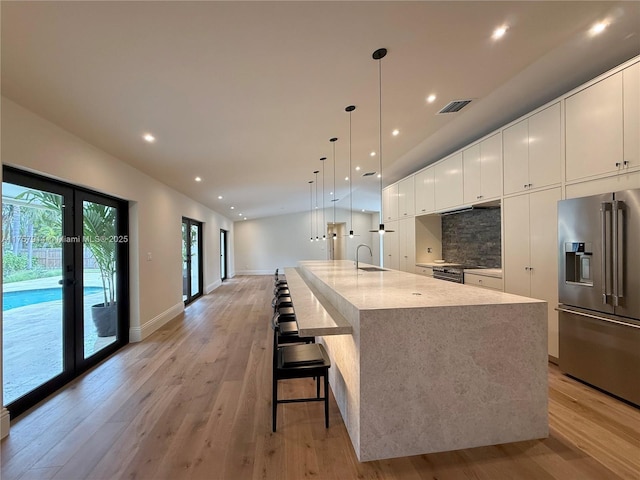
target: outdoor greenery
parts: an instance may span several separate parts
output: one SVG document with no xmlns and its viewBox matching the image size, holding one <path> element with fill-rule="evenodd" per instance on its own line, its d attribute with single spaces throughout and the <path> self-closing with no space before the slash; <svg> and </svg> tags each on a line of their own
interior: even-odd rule
<svg viewBox="0 0 640 480">
<path fill-rule="evenodd" d="M 20 280 L 60 275 L 61 269 L 57 268 L 54 274 L 39 267 L 30 256 L 21 251 L 26 245 L 28 249 L 39 248 L 60 248 L 62 239 L 62 225 L 63 213 L 62 196 L 51 193 L 37 190 L 28 190 L 16 196 L 16 204 L 4 204 L 2 213 L 3 217 L 2 227 L 3 243 L 3 279 L 6 283 L 11 276 Z M 116 244 L 114 238 L 116 234 L 116 208 L 92 202 L 83 202 L 83 244 L 88 248 L 100 271 L 104 295 L 104 306 L 115 304 Z"/>
</svg>

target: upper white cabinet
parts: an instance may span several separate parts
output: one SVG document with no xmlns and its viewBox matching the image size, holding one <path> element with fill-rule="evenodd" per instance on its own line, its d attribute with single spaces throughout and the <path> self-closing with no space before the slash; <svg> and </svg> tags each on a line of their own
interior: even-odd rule
<svg viewBox="0 0 640 480">
<path fill-rule="evenodd" d="M 413 175 L 402 180 L 398 184 L 398 217 L 401 218 L 415 215 L 415 194 L 414 177 Z"/>
<path fill-rule="evenodd" d="M 501 196 L 502 192 L 502 148 L 501 135 L 498 133 L 463 151 L 463 199 L 465 204 L 472 204 Z"/>
<path fill-rule="evenodd" d="M 566 103 L 566 180 L 570 181 L 615 172 L 624 167 L 624 139 L 623 72 L 618 72 L 567 98 Z"/>
<path fill-rule="evenodd" d="M 435 211 L 435 190 L 434 167 L 430 167 L 417 173 L 414 178 L 415 186 L 415 214 L 419 215 Z"/>
<path fill-rule="evenodd" d="M 561 179 L 561 125 L 560 104 L 557 103 L 503 130 L 504 176 L 504 194 L 510 194 L 559 183 Z"/>
<path fill-rule="evenodd" d="M 624 143 L 623 145 L 624 161 L 628 162 L 624 167 L 636 167 L 640 166 L 640 63 L 637 63 L 623 70 L 623 113 L 624 117 L 623 122 L 624 127 L 623 138 Z"/>
<path fill-rule="evenodd" d="M 383 219 L 385 223 L 390 220 L 394 220 L 398 218 L 398 184 L 394 184 L 383 189 L 382 197 Z"/>
<path fill-rule="evenodd" d="M 436 210 L 440 210 L 461 205 L 463 202 L 463 163 L 462 152 L 459 152 L 435 165 L 434 169 L 435 191 L 435 202 Z"/>
</svg>

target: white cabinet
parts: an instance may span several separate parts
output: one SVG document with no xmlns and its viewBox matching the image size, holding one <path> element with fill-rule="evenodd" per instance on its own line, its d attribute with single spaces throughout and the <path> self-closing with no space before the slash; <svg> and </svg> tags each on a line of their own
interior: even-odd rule
<svg viewBox="0 0 640 480">
<path fill-rule="evenodd" d="M 398 183 L 387 187 L 383 191 L 382 205 L 383 211 L 383 219 L 385 224 L 390 220 L 394 220 L 398 218 Z"/>
<path fill-rule="evenodd" d="M 392 230 L 395 232 L 386 232 L 383 237 L 383 267 L 398 270 L 399 268 L 399 242 L 398 221 L 394 220 L 385 224 L 385 229 Z"/>
<path fill-rule="evenodd" d="M 465 204 L 471 204 L 481 202 L 490 199 L 500 197 L 502 193 L 502 144 L 500 132 L 463 151 L 463 199 Z"/>
<path fill-rule="evenodd" d="M 561 179 L 561 123 L 560 104 L 557 103 L 507 128 L 503 132 L 504 166 L 504 194 L 510 194 L 560 183 Z"/>
<path fill-rule="evenodd" d="M 414 178 L 415 186 L 415 215 L 421 215 L 435 211 L 435 204 L 434 167 L 430 167 L 417 173 Z"/>
<path fill-rule="evenodd" d="M 435 202 L 436 210 L 441 210 L 461 205 L 463 204 L 463 165 L 462 152 L 459 152 L 436 164 L 434 168 L 435 190 Z"/>
<path fill-rule="evenodd" d="M 414 273 L 416 257 L 415 226 L 415 220 L 414 216 L 409 218 L 401 218 L 398 223 L 398 228 L 399 258 L 399 270 L 410 273 Z"/>
<path fill-rule="evenodd" d="M 541 299 L 547 301 L 549 328 L 549 354 L 558 357 L 558 339 L 557 314 L 554 309 L 557 305 L 558 275 L 557 230 L 557 203 L 561 198 L 560 187 L 503 199 L 504 244 L 503 275 L 505 292 Z"/>
<path fill-rule="evenodd" d="M 623 133 L 624 141 L 623 148 L 624 158 L 623 163 L 628 162 L 622 166 L 627 168 L 640 166 L 640 63 L 636 63 L 623 71 L 623 123 L 624 129 Z"/>
<path fill-rule="evenodd" d="M 416 265 L 415 268 L 415 274 L 431 277 L 433 277 L 433 267 L 428 267 Z"/>
<path fill-rule="evenodd" d="M 402 180 L 398 184 L 398 218 L 401 218 L 415 215 L 415 194 L 414 177 L 413 175 Z"/>
<path fill-rule="evenodd" d="M 566 180 L 570 181 L 605 174 L 615 173 L 624 167 L 624 151 L 623 72 L 618 72 L 567 98 L 566 104 Z M 633 108 L 628 107 L 631 116 Z"/>
</svg>

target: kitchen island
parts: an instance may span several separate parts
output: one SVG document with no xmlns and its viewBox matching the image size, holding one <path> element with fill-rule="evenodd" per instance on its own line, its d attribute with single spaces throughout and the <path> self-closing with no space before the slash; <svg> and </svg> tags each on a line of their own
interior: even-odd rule
<svg viewBox="0 0 640 480">
<path fill-rule="evenodd" d="M 331 357 L 330 384 L 359 460 L 366 461 L 541 438 L 548 436 L 547 393 L 547 306 L 543 301 L 443 281 L 393 270 L 377 271 L 356 270 L 352 261 L 302 261 L 296 270 L 329 308 L 334 309 L 351 324 L 352 334 L 324 336 L 322 340 Z"/>
</svg>

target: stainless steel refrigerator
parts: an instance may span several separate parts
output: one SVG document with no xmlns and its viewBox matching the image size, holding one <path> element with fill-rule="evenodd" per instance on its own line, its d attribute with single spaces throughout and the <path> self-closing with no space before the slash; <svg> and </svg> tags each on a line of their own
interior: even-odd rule
<svg viewBox="0 0 640 480">
<path fill-rule="evenodd" d="M 587 197 L 563 200 L 558 203 L 559 289 L 559 366 L 562 371 L 583 381 L 640 406 L 640 188 Z"/>
</svg>

